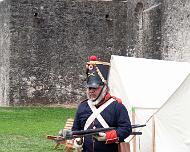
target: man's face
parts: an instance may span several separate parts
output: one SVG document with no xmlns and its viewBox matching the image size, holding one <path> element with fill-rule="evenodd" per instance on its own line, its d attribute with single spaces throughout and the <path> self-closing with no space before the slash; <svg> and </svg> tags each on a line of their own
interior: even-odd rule
<svg viewBox="0 0 190 152">
<path fill-rule="evenodd" d="M 104 86 L 100 86 L 97 88 L 89 88 L 91 87 L 87 88 L 87 96 L 89 100 L 95 100 L 99 95 L 100 94 L 103 87 Z"/>
</svg>

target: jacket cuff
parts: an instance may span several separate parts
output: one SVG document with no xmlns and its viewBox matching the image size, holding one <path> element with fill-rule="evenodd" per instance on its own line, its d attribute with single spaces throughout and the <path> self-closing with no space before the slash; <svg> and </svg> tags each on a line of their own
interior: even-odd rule
<svg viewBox="0 0 190 152">
<path fill-rule="evenodd" d="M 119 141 L 119 138 L 117 136 L 117 132 L 115 130 L 111 130 L 111 131 L 106 132 L 106 144 L 114 143 Z"/>
</svg>

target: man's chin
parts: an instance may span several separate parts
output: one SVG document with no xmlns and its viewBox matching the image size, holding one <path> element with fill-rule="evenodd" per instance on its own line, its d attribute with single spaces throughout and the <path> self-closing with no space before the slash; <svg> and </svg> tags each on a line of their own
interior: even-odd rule
<svg viewBox="0 0 190 152">
<path fill-rule="evenodd" d="M 92 98 L 89 100 L 94 101 L 96 100 L 96 98 Z"/>
<path fill-rule="evenodd" d="M 90 98 L 88 99 L 92 101 L 96 100 L 97 99 L 92 97 Z"/>
</svg>

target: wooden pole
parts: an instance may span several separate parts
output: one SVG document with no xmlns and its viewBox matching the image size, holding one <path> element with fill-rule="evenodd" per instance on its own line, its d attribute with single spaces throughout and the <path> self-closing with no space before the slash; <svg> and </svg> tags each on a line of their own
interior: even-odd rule
<svg viewBox="0 0 190 152">
<path fill-rule="evenodd" d="M 135 107 L 132 107 L 132 124 L 135 124 Z M 134 136 L 133 141 L 133 152 L 136 152 L 136 136 Z M 134 133 L 136 129 L 133 129 Z"/>
<path fill-rule="evenodd" d="M 155 120 L 153 115 L 152 120 L 152 152 L 156 152 L 155 147 Z"/>
</svg>

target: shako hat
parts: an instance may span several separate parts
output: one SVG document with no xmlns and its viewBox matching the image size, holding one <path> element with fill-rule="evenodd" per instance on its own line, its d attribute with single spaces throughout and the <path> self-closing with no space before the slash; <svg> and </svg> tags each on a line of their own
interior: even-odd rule
<svg viewBox="0 0 190 152">
<path fill-rule="evenodd" d="M 86 67 L 87 83 L 87 87 L 96 88 L 97 88 L 101 85 L 107 84 L 107 80 L 109 71 L 110 63 L 107 62 L 97 61 L 97 57 L 96 56 L 92 56 L 89 58 L 90 60 L 91 61 L 87 62 Z"/>
</svg>

